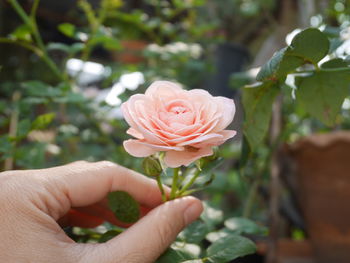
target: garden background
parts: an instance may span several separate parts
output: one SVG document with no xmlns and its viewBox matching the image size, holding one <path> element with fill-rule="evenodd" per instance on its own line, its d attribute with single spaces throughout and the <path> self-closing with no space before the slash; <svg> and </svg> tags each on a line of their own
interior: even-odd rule
<svg viewBox="0 0 350 263">
<path fill-rule="evenodd" d="M 0 5 L 0 170 L 43 168 L 80 160 L 94 161 L 109 160 L 142 172 L 142 160 L 129 156 L 122 146 L 128 127 L 121 114 L 120 105 L 133 94 L 142 93 L 155 80 L 164 79 L 182 83 L 186 89 L 200 88 L 208 90 L 211 94 L 229 97 L 235 100 L 237 111 L 232 127 L 239 133 L 234 139 L 221 146 L 214 166 L 204 172 L 202 183 L 211 182 L 207 189 L 197 194 L 205 203 L 205 211 L 200 220 L 180 234 L 177 241 L 158 262 L 183 262 L 197 259 L 209 262 L 350 262 L 350 221 L 348 163 L 350 136 L 346 131 L 350 125 L 349 113 L 350 58 L 350 0 L 131 0 L 81 0 L 75 1 L 1 0 Z M 70 228 L 65 231 L 77 242 L 101 242 L 110 238 L 105 232 L 114 235 L 120 230 L 106 223 L 97 229 Z M 227 251 L 228 256 L 214 254 L 221 250 Z M 224 246 L 211 246 L 220 239 Z"/>
</svg>

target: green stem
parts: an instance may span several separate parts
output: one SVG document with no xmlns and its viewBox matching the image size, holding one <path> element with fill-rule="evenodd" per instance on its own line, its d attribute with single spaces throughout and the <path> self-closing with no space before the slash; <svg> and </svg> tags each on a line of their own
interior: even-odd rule
<svg viewBox="0 0 350 263">
<path fill-rule="evenodd" d="M 171 186 L 170 200 L 172 200 L 176 198 L 176 194 L 178 189 L 177 185 L 178 183 L 179 172 L 179 168 L 174 168 L 173 173 L 172 188 Z"/>
<path fill-rule="evenodd" d="M 21 18 L 23 20 L 25 24 L 31 27 L 32 27 L 32 22 L 31 20 L 20 5 L 18 4 L 17 0 L 9 0 L 10 3 L 17 13 Z"/>
<path fill-rule="evenodd" d="M 160 176 L 156 176 L 156 180 L 159 188 L 161 192 L 162 197 L 162 201 L 165 202 L 167 201 L 167 199 L 164 189 L 163 185 L 161 181 L 161 176 L 159 175 Z"/>
<path fill-rule="evenodd" d="M 34 0 L 34 2 L 31 9 L 30 16 L 32 19 L 35 18 L 36 14 L 40 1 L 41 0 Z"/>
<path fill-rule="evenodd" d="M 32 17 L 28 16 L 22 7 L 18 4 L 17 0 L 9 0 L 10 3 L 16 12 L 21 18 L 23 21 L 31 30 L 35 40 L 42 54 L 40 56 L 43 60 L 49 67 L 56 76 L 57 77 L 61 80 L 63 80 L 62 74 L 56 65 L 51 59 L 48 55 L 47 50 L 40 35 L 34 16 Z M 39 0 L 36 0 L 33 5 L 31 15 L 35 15 L 36 11 L 37 8 L 39 4 Z"/>
<path fill-rule="evenodd" d="M 23 47 L 29 50 L 30 50 L 40 57 L 42 57 L 43 54 L 41 50 L 37 48 L 37 47 L 25 42 L 14 40 L 7 38 L 0 37 L 0 43 L 2 43 L 15 44 Z"/>
<path fill-rule="evenodd" d="M 249 190 L 248 197 L 245 203 L 243 213 L 243 217 L 249 218 L 250 217 L 253 206 L 257 193 L 260 184 L 260 180 L 258 177 L 253 183 L 250 189 Z"/>
<path fill-rule="evenodd" d="M 337 72 L 350 71 L 350 67 L 343 67 L 339 68 L 319 68 L 319 70 L 317 71 L 324 72 Z M 304 70 L 302 71 L 295 71 L 291 74 L 309 73 L 313 73 L 316 71 L 312 70 Z"/>
<path fill-rule="evenodd" d="M 89 37 L 83 50 L 82 49 L 81 60 L 85 61 L 89 58 L 91 53 L 93 49 L 94 43 L 92 43 L 92 41 L 95 37 L 98 31 L 98 30 L 103 22 L 105 14 L 105 11 L 101 10 L 100 11 L 97 18 L 96 14 L 89 3 L 85 0 L 81 0 L 79 3 L 80 8 L 82 9 L 84 13 L 87 18 L 91 32 Z M 77 77 L 79 77 L 81 73 L 81 72 L 82 71 L 78 72 Z"/>
<path fill-rule="evenodd" d="M 191 187 L 196 180 L 200 174 L 200 170 L 197 169 L 195 173 L 189 182 L 179 191 L 178 196 L 180 196 L 190 187 Z"/>
</svg>

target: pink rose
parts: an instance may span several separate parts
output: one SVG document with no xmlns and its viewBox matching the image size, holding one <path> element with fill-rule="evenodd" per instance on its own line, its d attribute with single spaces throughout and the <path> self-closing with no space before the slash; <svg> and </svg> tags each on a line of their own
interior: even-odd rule
<svg viewBox="0 0 350 263">
<path fill-rule="evenodd" d="M 169 167 L 175 168 L 184 165 L 188 166 L 191 163 L 205 156 L 209 156 L 213 154 L 212 147 L 219 145 L 235 135 L 237 131 L 231 130 L 223 130 L 232 122 L 235 112 L 235 105 L 232 99 L 221 97 L 213 97 L 207 91 L 199 89 L 188 90 L 184 90 L 178 85 L 168 81 L 155 81 L 147 90 L 144 95 L 140 94 L 133 95 L 121 106 L 125 119 L 131 127 L 127 132 L 129 134 L 136 138 L 124 141 L 124 147 L 128 153 L 136 157 L 146 157 L 157 152 L 165 152 L 164 162 Z"/>
</svg>

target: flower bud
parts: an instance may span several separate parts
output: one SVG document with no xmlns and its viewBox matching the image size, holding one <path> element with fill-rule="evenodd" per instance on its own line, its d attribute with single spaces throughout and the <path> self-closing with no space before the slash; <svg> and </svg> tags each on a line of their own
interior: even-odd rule
<svg viewBox="0 0 350 263">
<path fill-rule="evenodd" d="M 205 157 L 206 160 L 209 161 L 213 161 L 217 159 L 218 159 L 219 155 L 219 151 L 218 147 L 213 147 L 213 155 Z"/>
<path fill-rule="evenodd" d="M 162 170 L 161 164 L 157 158 L 151 156 L 144 159 L 142 164 L 145 174 L 149 176 L 158 176 L 161 174 Z"/>
</svg>

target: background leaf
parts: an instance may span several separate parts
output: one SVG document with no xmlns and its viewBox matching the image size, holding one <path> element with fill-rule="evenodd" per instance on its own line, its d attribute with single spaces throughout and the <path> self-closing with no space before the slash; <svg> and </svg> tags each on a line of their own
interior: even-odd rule
<svg viewBox="0 0 350 263">
<path fill-rule="evenodd" d="M 55 113 L 47 113 L 45 114 L 40 115 L 32 122 L 31 127 L 31 129 L 35 130 L 36 129 L 44 129 L 52 122 L 55 117 Z"/>
<path fill-rule="evenodd" d="M 60 89 L 54 88 L 51 86 L 40 81 L 27 81 L 22 83 L 22 87 L 24 88 L 26 93 L 30 96 L 37 97 L 56 97 L 61 95 L 62 93 Z"/>
<path fill-rule="evenodd" d="M 202 241 L 205 237 L 209 230 L 205 223 L 199 220 L 197 220 L 189 225 L 189 226 L 185 228 L 185 230 L 181 232 L 179 236 L 180 238 L 185 240 L 185 242 L 190 243 L 198 243 Z"/>
<path fill-rule="evenodd" d="M 20 121 L 19 120 L 17 131 L 17 138 L 22 138 L 26 137 L 29 132 L 31 129 L 31 123 L 29 119 L 24 119 Z"/>
<path fill-rule="evenodd" d="M 223 212 L 219 209 L 215 208 L 215 207 L 210 205 L 207 201 L 203 203 L 204 207 L 204 211 L 202 213 L 200 218 L 204 221 L 208 228 L 211 229 L 215 227 L 216 225 L 220 224 L 223 220 Z"/>
<path fill-rule="evenodd" d="M 224 223 L 227 228 L 240 234 L 248 234 L 263 235 L 267 233 L 267 228 L 265 227 L 260 226 L 253 221 L 247 218 L 240 217 L 236 217 L 232 218 L 226 219 Z"/>
<path fill-rule="evenodd" d="M 108 203 L 110 208 L 114 213 L 117 218 L 121 221 L 127 223 L 133 223 L 137 221 L 139 219 L 140 215 L 139 204 L 135 201 L 131 195 L 126 192 L 122 191 L 116 191 L 108 194 Z"/>
<path fill-rule="evenodd" d="M 335 124 L 337 114 L 340 112 L 341 106 L 345 98 L 348 94 L 350 83 L 350 68 L 349 71 L 337 72 L 315 72 L 314 74 L 304 77 L 297 78 L 296 81 L 298 88 L 296 92 L 297 99 L 309 114 L 323 122 L 325 124 L 330 126 Z"/>
<path fill-rule="evenodd" d="M 58 26 L 58 30 L 65 35 L 69 37 L 73 37 L 75 33 L 75 26 L 73 24 L 67 23 L 63 23 Z"/>
<path fill-rule="evenodd" d="M 172 248 L 168 248 L 157 260 L 155 263 L 179 263 L 187 260 L 192 258 L 187 257 L 189 256 L 188 255 L 180 251 L 176 250 Z"/>
<path fill-rule="evenodd" d="M 244 237 L 236 235 L 231 235 L 220 239 L 208 247 L 207 252 L 207 257 L 214 262 L 219 263 L 225 263 L 240 257 L 254 253 L 256 251 L 256 247 L 254 243 L 250 240 Z"/>
<path fill-rule="evenodd" d="M 321 68 L 338 68 L 347 67 L 349 63 L 349 62 L 346 61 L 340 58 L 336 58 L 325 62 L 321 65 Z M 349 67 L 349 71 L 350 73 L 350 69 Z"/>
<path fill-rule="evenodd" d="M 244 135 L 245 135 L 253 152 L 262 141 L 266 135 L 268 130 L 270 119 L 271 119 L 272 107 L 274 100 L 278 93 L 277 84 L 271 81 L 262 83 L 255 87 L 244 88 L 243 92 L 242 101 L 245 113 L 245 120 L 243 128 Z"/>
<path fill-rule="evenodd" d="M 17 39 L 19 40 L 31 42 L 32 41 L 31 34 L 31 30 L 29 26 L 25 24 L 19 26 L 8 36 L 11 38 Z"/>
<path fill-rule="evenodd" d="M 295 36 L 292 41 L 291 46 L 292 47 L 291 54 L 302 57 L 302 58 L 315 64 L 318 62 L 328 54 L 330 43 L 326 35 L 319 30 L 315 28 L 309 28 L 302 31 Z"/>
<path fill-rule="evenodd" d="M 258 81 L 275 80 L 282 78 L 285 78 L 287 74 L 299 67 L 304 63 L 303 59 L 299 57 L 294 56 L 290 54 L 290 47 L 286 47 L 276 52 L 268 62 L 262 66 L 256 78 Z"/>
</svg>

